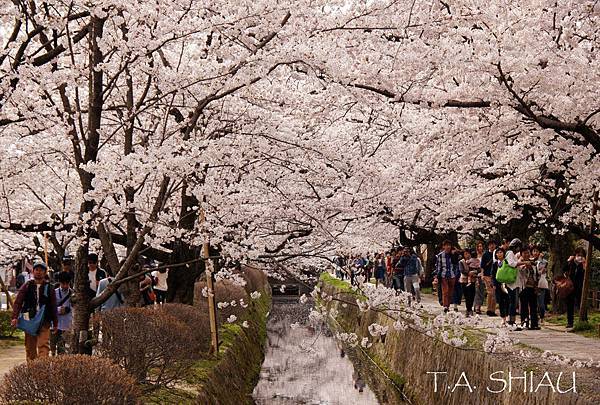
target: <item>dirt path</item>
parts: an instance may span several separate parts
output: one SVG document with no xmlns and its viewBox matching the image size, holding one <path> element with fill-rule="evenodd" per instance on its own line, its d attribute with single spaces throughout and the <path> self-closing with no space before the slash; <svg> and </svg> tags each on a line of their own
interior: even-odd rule
<svg viewBox="0 0 600 405">
<path fill-rule="evenodd" d="M 22 345 L 17 345 L 4 348 L 0 348 L 0 378 L 11 369 L 15 366 L 25 361 L 25 347 Z"/>
</svg>

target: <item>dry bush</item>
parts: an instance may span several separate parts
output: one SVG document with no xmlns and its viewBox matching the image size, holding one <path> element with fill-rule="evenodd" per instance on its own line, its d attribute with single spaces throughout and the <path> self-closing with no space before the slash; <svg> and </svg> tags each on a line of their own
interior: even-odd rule
<svg viewBox="0 0 600 405">
<path fill-rule="evenodd" d="M 122 405 L 139 404 L 141 395 L 135 380 L 122 369 L 107 359 L 83 355 L 63 356 L 39 358 L 32 362 L 24 363 L 15 367 L 5 375 L 0 385 L 0 403 L 6 404 L 17 403 L 40 403 L 56 405 L 87 404 L 91 405 L 100 404 Z"/>
<path fill-rule="evenodd" d="M 150 307 L 142 308 L 132 308 L 128 307 L 102 312 L 95 317 L 94 321 L 101 331 L 101 339 L 95 348 L 98 355 L 110 359 L 128 371 L 138 382 L 148 384 L 154 388 L 169 385 L 184 378 L 192 363 L 194 357 L 191 352 L 194 347 L 191 329 L 181 321 L 163 311 L 157 311 Z"/>
<path fill-rule="evenodd" d="M 160 306 L 155 310 L 161 311 L 177 319 L 190 328 L 190 335 L 194 345 L 190 354 L 192 358 L 200 358 L 209 351 L 210 345 L 210 331 L 209 316 L 207 311 L 203 311 L 197 307 L 184 304 L 172 303 L 168 303 Z"/>
<path fill-rule="evenodd" d="M 235 315 L 238 319 L 246 309 L 240 305 L 240 299 L 243 299 L 246 304 L 249 304 L 250 298 L 246 291 L 243 287 L 232 281 L 228 280 L 219 280 L 215 285 L 215 299 L 216 303 L 223 302 L 231 303 L 232 301 L 236 302 L 235 306 L 228 305 L 227 307 L 217 309 L 217 321 L 219 325 L 223 324 L 231 315 Z M 199 308 L 203 312 L 208 313 L 208 303 L 207 298 L 202 295 L 202 291 L 206 285 L 205 281 L 195 283 L 194 306 Z"/>
<path fill-rule="evenodd" d="M 262 270 L 255 268 L 250 267 L 242 266 L 242 275 L 247 283 L 245 287 L 249 294 L 255 291 L 262 291 L 268 283 L 267 275 Z"/>
</svg>

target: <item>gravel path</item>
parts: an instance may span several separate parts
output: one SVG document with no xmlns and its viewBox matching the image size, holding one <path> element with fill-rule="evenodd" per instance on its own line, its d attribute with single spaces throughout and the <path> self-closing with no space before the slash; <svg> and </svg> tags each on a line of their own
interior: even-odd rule
<svg viewBox="0 0 600 405">
<path fill-rule="evenodd" d="M 26 357 L 25 354 L 25 346 L 21 344 L 0 349 L 0 378 L 11 369 L 15 366 L 24 362 Z"/>
</svg>

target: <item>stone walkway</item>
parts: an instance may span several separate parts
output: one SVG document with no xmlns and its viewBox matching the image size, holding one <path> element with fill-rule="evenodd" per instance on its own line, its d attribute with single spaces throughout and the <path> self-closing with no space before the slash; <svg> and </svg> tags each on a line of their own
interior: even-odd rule
<svg viewBox="0 0 600 405">
<path fill-rule="evenodd" d="M 596 362 L 600 362 L 600 340 L 585 337 L 574 333 L 566 332 L 565 328 L 557 325 L 541 325 L 541 330 L 535 330 L 531 331 L 527 330 L 511 332 L 518 339 L 520 343 L 536 348 L 543 351 L 548 351 L 572 359 L 586 362 L 592 359 Z M 437 296 L 430 294 L 423 294 L 422 301 L 425 309 L 432 314 L 436 314 L 441 313 L 442 309 L 437 300 Z M 484 324 L 484 328 L 488 325 L 490 329 L 499 327 L 502 322 L 501 317 L 488 317 L 482 308 L 483 314 L 481 317 Z M 465 309 L 464 304 L 459 306 L 459 310 L 464 313 Z"/>
</svg>

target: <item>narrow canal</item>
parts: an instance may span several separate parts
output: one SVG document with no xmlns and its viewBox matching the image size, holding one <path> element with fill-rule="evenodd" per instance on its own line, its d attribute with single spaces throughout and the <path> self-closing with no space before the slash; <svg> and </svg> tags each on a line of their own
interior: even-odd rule
<svg viewBox="0 0 600 405">
<path fill-rule="evenodd" d="M 373 391 L 367 386 L 363 377 L 339 346 L 329 330 L 325 328 L 318 330 L 311 328 L 307 322 L 309 306 L 274 297 L 273 308 L 267 327 L 268 337 L 265 361 L 262 366 L 260 378 L 253 395 L 256 403 L 260 405 L 266 404 L 283 405 L 293 404 L 346 405 L 355 404 L 366 405 L 379 404 Z"/>
</svg>

